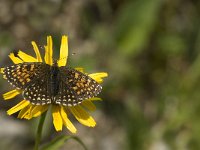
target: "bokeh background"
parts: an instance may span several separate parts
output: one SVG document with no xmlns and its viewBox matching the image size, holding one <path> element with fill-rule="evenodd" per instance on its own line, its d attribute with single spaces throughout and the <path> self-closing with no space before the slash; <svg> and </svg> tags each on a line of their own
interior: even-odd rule
<svg viewBox="0 0 200 150">
<path fill-rule="evenodd" d="M 72 120 L 78 129 L 78 135 L 87 146 L 89 150 L 194 150 L 200 149 L 200 18 L 200 1 L 196 0 L 84 0 L 0 0 L 0 67 L 12 64 L 8 57 L 8 53 L 13 52 L 17 53 L 19 49 L 34 55 L 31 44 L 32 39 L 40 45 L 40 49 L 43 53 L 47 35 L 52 35 L 54 42 L 54 53 L 58 56 L 61 35 L 65 34 L 69 36 L 69 46 L 70 50 L 69 63 L 70 66 L 81 66 L 85 68 L 87 72 L 105 71 L 109 73 L 109 77 L 105 79 L 103 91 L 100 96 L 104 100 L 96 103 L 98 110 L 92 113 L 98 124 L 94 129 L 85 127 L 79 124 L 76 120 Z M 38 119 L 34 119 L 30 121 L 16 119 L 16 115 L 12 116 L 7 116 L 5 112 L 23 98 L 19 96 L 13 100 L 4 102 L 1 95 L 0 102 L 0 149 L 15 150 L 27 149 L 28 150 L 33 148 L 35 132 L 37 127 Z M 54 131 L 50 114 L 45 123 L 44 137 L 42 143 L 50 141 L 55 137 L 61 134 L 71 134 L 67 129 L 60 133 Z M 84 149 L 75 141 L 69 140 L 61 149 L 79 150 Z M 8 91 L 12 89 L 4 79 L 0 78 L 0 94 Z"/>
</svg>

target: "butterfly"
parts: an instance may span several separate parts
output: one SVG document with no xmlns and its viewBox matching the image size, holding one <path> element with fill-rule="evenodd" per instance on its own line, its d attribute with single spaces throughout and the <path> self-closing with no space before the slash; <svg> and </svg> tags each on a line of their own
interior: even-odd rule
<svg viewBox="0 0 200 150">
<path fill-rule="evenodd" d="M 22 94 L 25 99 L 31 102 L 31 104 L 36 105 L 57 104 L 65 106 L 75 106 L 79 104 L 84 100 L 97 96 L 101 92 L 102 88 L 100 84 L 99 84 L 93 79 L 87 75 L 81 72 L 69 67 L 65 66 L 58 67 L 57 63 L 55 63 L 51 66 L 45 63 L 39 62 L 33 62 L 29 63 L 23 63 L 17 64 L 10 66 L 4 68 L 3 72 L 5 77 L 11 85 L 12 85 L 17 89 L 23 90 Z"/>
</svg>

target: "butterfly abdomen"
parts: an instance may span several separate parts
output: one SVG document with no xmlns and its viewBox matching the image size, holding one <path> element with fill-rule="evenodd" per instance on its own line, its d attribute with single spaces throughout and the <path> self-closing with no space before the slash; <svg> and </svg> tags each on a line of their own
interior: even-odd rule
<svg viewBox="0 0 200 150">
<path fill-rule="evenodd" d="M 52 96 L 56 96 L 58 94 L 59 90 L 60 79 L 59 74 L 59 70 L 57 66 L 53 66 L 52 65 L 50 74 L 51 76 L 50 81 L 51 87 L 50 85 L 51 89 Z"/>
</svg>

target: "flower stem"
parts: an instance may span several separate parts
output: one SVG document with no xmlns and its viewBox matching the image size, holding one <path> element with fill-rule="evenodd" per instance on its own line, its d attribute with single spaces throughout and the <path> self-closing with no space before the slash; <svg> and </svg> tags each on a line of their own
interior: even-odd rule
<svg viewBox="0 0 200 150">
<path fill-rule="evenodd" d="M 35 144 L 34 150 L 38 150 L 39 149 L 39 145 L 41 140 L 42 134 L 43 125 L 46 117 L 47 111 L 43 113 L 40 118 L 37 131 L 36 135 Z"/>
</svg>

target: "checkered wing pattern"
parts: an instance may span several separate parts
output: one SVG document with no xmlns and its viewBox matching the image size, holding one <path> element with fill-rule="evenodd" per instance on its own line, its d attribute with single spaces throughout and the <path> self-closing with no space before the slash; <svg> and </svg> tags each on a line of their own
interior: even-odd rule
<svg viewBox="0 0 200 150">
<path fill-rule="evenodd" d="M 80 103 L 84 100 L 97 96 L 101 91 L 102 87 L 94 80 L 88 76 L 74 69 L 67 67 L 60 67 L 59 69 L 61 81 L 60 80 L 60 85 L 58 94 L 55 99 L 55 103 L 57 104 L 61 104 L 65 106 L 74 106 Z"/>
<path fill-rule="evenodd" d="M 23 95 L 25 99 L 30 101 L 33 105 L 43 105 L 50 104 L 52 101 L 52 97 L 50 81 L 50 74 L 46 74 L 42 76 L 41 75 L 40 79 L 35 80 L 34 82 L 24 89 L 23 94 Z"/>
<path fill-rule="evenodd" d="M 8 82 L 16 88 L 19 89 L 23 89 L 25 88 L 33 82 L 38 79 L 45 74 L 45 73 L 48 68 L 46 64 L 45 63 L 41 63 L 37 62 L 35 63 L 23 63 L 17 64 L 10 66 L 6 67 L 3 71 L 4 76 L 8 81 Z"/>
<path fill-rule="evenodd" d="M 97 96 L 101 91 L 102 87 L 94 80 L 85 74 L 78 71 L 74 69 L 68 67 L 64 67 L 50 66 L 44 63 L 36 62 L 34 63 L 22 63 L 7 67 L 4 70 L 4 76 L 14 87 L 23 91 L 23 97 L 34 105 L 40 105 L 53 104 L 51 103 L 67 106 L 75 106 L 80 103 L 84 100 Z"/>
</svg>

